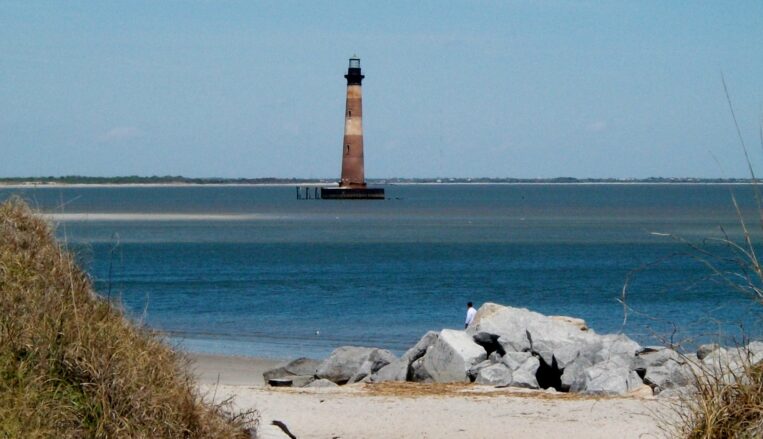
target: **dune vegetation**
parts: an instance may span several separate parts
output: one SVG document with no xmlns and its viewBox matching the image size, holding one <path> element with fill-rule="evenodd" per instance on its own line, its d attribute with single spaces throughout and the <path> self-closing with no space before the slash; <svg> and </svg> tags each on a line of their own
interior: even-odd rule
<svg viewBox="0 0 763 439">
<path fill-rule="evenodd" d="M 192 438 L 249 437 L 247 431 L 255 421 L 255 413 L 231 414 L 227 403 L 209 404 L 198 392 L 186 358 L 166 345 L 159 337 L 129 321 L 118 307 L 96 294 L 87 275 L 78 268 L 72 255 L 56 241 L 51 226 L 35 215 L 22 200 L 12 199 L 0 205 L 0 437 L 19 438 L 53 437 L 60 438 L 102 437 L 159 438 Z"/>
</svg>

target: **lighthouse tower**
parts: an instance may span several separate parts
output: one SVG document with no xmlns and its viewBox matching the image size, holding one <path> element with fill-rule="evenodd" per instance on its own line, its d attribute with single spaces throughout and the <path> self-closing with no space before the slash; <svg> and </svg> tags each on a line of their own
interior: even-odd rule
<svg viewBox="0 0 763 439">
<path fill-rule="evenodd" d="M 346 103 L 341 176 L 340 187 L 365 187 L 364 172 L 362 115 L 362 80 L 364 76 L 361 72 L 359 57 L 353 56 L 349 61 L 348 71 L 345 77 L 347 81 Z"/>
<path fill-rule="evenodd" d="M 360 60 L 356 55 L 349 59 L 348 71 L 344 76 L 347 81 L 344 133 L 342 147 L 342 161 L 341 178 L 338 187 L 326 187 L 321 189 L 321 198 L 326 199 L 384 199 L 384 188 L 367 188 L 364 173 L 364 149 L 362 119 L 362 81 L 365 76 L 361 73 Z"/>
</svg>

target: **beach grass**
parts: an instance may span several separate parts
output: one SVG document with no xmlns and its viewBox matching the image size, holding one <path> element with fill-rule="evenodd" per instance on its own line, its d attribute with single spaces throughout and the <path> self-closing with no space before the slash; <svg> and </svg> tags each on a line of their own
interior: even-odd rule
<svg viewBox="0 0 763 439">
<path fill-rule="evenodd" d="M 55 240 L 52 227 L 38 216 L 20 199 L 11 199 L 0 205 L 0 437 L 113 438 L 197 438 L 248 437 L 247 429 L 257 421 L 254 412 L 231 415 L 229 403 L 208 403 L 196 390 L 195 379 L 183 354 L 172 349 L 148 329 L 136 326 L 126 318 L 119 307 L 96 294 L 87 275 L 77 266 L 72 255 Z"/>
<path fill-rule="evenodd" d="M 741 345 L 731 349 L 736 360 L 729 362 L 720 361 L 709 364 L 698 363 L 695 369 L 690 392 L 681 397 L 673 419 L 666 430 L 688 439 L 738 438 L 742 439 L 763 437 L 763 361 L 753 362 L 751 353 Z M 743 236 L 741 242 L 734 240 L 721 228 L 724 237 L 712 240 L 726 248 L 732 255 L 724 258 L 715 253 L 690 245 L 694 257 L 709 269 L 714 278 L 734 291 L 750 298 L 750 305 L 756 307 L 763 306 L 763 263 L 758 255 L 760 245 L 752 239 L 752 228 L 747 223 L 734 193 L 730 191 L 731 198 Z M 763 232 L 763 196 L 743 134 L 737 119 L 726 82 L 722 75 L 722 83 L 729 110 L 750 175 L 750 183 L 754 192 L 758 225 Z M 735 269 L 724 269 L 721 264 L 724 260 L 733 262 Z M 763 126 L 759 126 L 760 143 L 763 148 Z"/>
</svg>

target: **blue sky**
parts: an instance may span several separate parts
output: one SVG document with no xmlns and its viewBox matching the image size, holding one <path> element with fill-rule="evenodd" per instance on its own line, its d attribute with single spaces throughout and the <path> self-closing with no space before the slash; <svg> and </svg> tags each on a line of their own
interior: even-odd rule
<svg viewBox="0 0 763 439">
<path fill-rule="evenodd" d="M 406 2 L 186 1 L 0 2 L 0 176 L 174 174 L 198 177 L 339 177 L 347 58 L 355 52 L 361 57 L 364 74 L 364 126 L 367 177 L 650 177 L 743 177 L 748 175 L 720 80 L 724 73 L 743 133 L 756 163 L 763 165 L 759 131 L 763 109 L 763 1 L 707 2 L 662 1 L 608 2 L 542 1 Z"/>
</svg>

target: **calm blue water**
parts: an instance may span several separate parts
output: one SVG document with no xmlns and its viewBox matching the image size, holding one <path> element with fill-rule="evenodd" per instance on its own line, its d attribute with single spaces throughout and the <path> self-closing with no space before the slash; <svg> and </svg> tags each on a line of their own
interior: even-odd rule
<svg viewBox="0 0 763 439">
<path fill-rule="evenodd" d="M 409 185 L 387 186 L 387 201 L 340 201 L 296 200 L 294 187 L 135 187 L 0 189 L 0 200 L 17 193 L 45 212 L 60 214 L 57 233 L 76 252 L 102 295 L 120 299 L 132 317 L 169 334 L 172 340 L 193 351 L 272 357 L 323 356 L 337 346 L 347 344 L 382 346 L 400 353 L 428 330 L 462 326 L 465 303 L 490 301 L 533 309 L 543 313 L 583 317 L 599 333 L 623 331 L 643 343 L 657 343 L 657 338 L 704 340 L 711 334 L 740 335 L 740 323 L 749 335 L 760 336 L 761 308 L 722 282 L 695 257 L 688 245 L 650 232 L 673 233 L 722 257 L 731 255 L 727 249 L 704 240 L 722 236 L 719 225 L 738 240 L 740 233 L 729 190 L 738 196 L 751 226 L 755 229 L 754 203 L 749 186 L 709 185 Z M 622 304 L 618 302 L 626 279 L 630 279 L 627 304 L 632 308 L 625 325 Z M 732 261 L 719 261 L 719 266 L 739 271 Z M 759 224 L 753 238 L 760 241 Z"/>
</svg>

